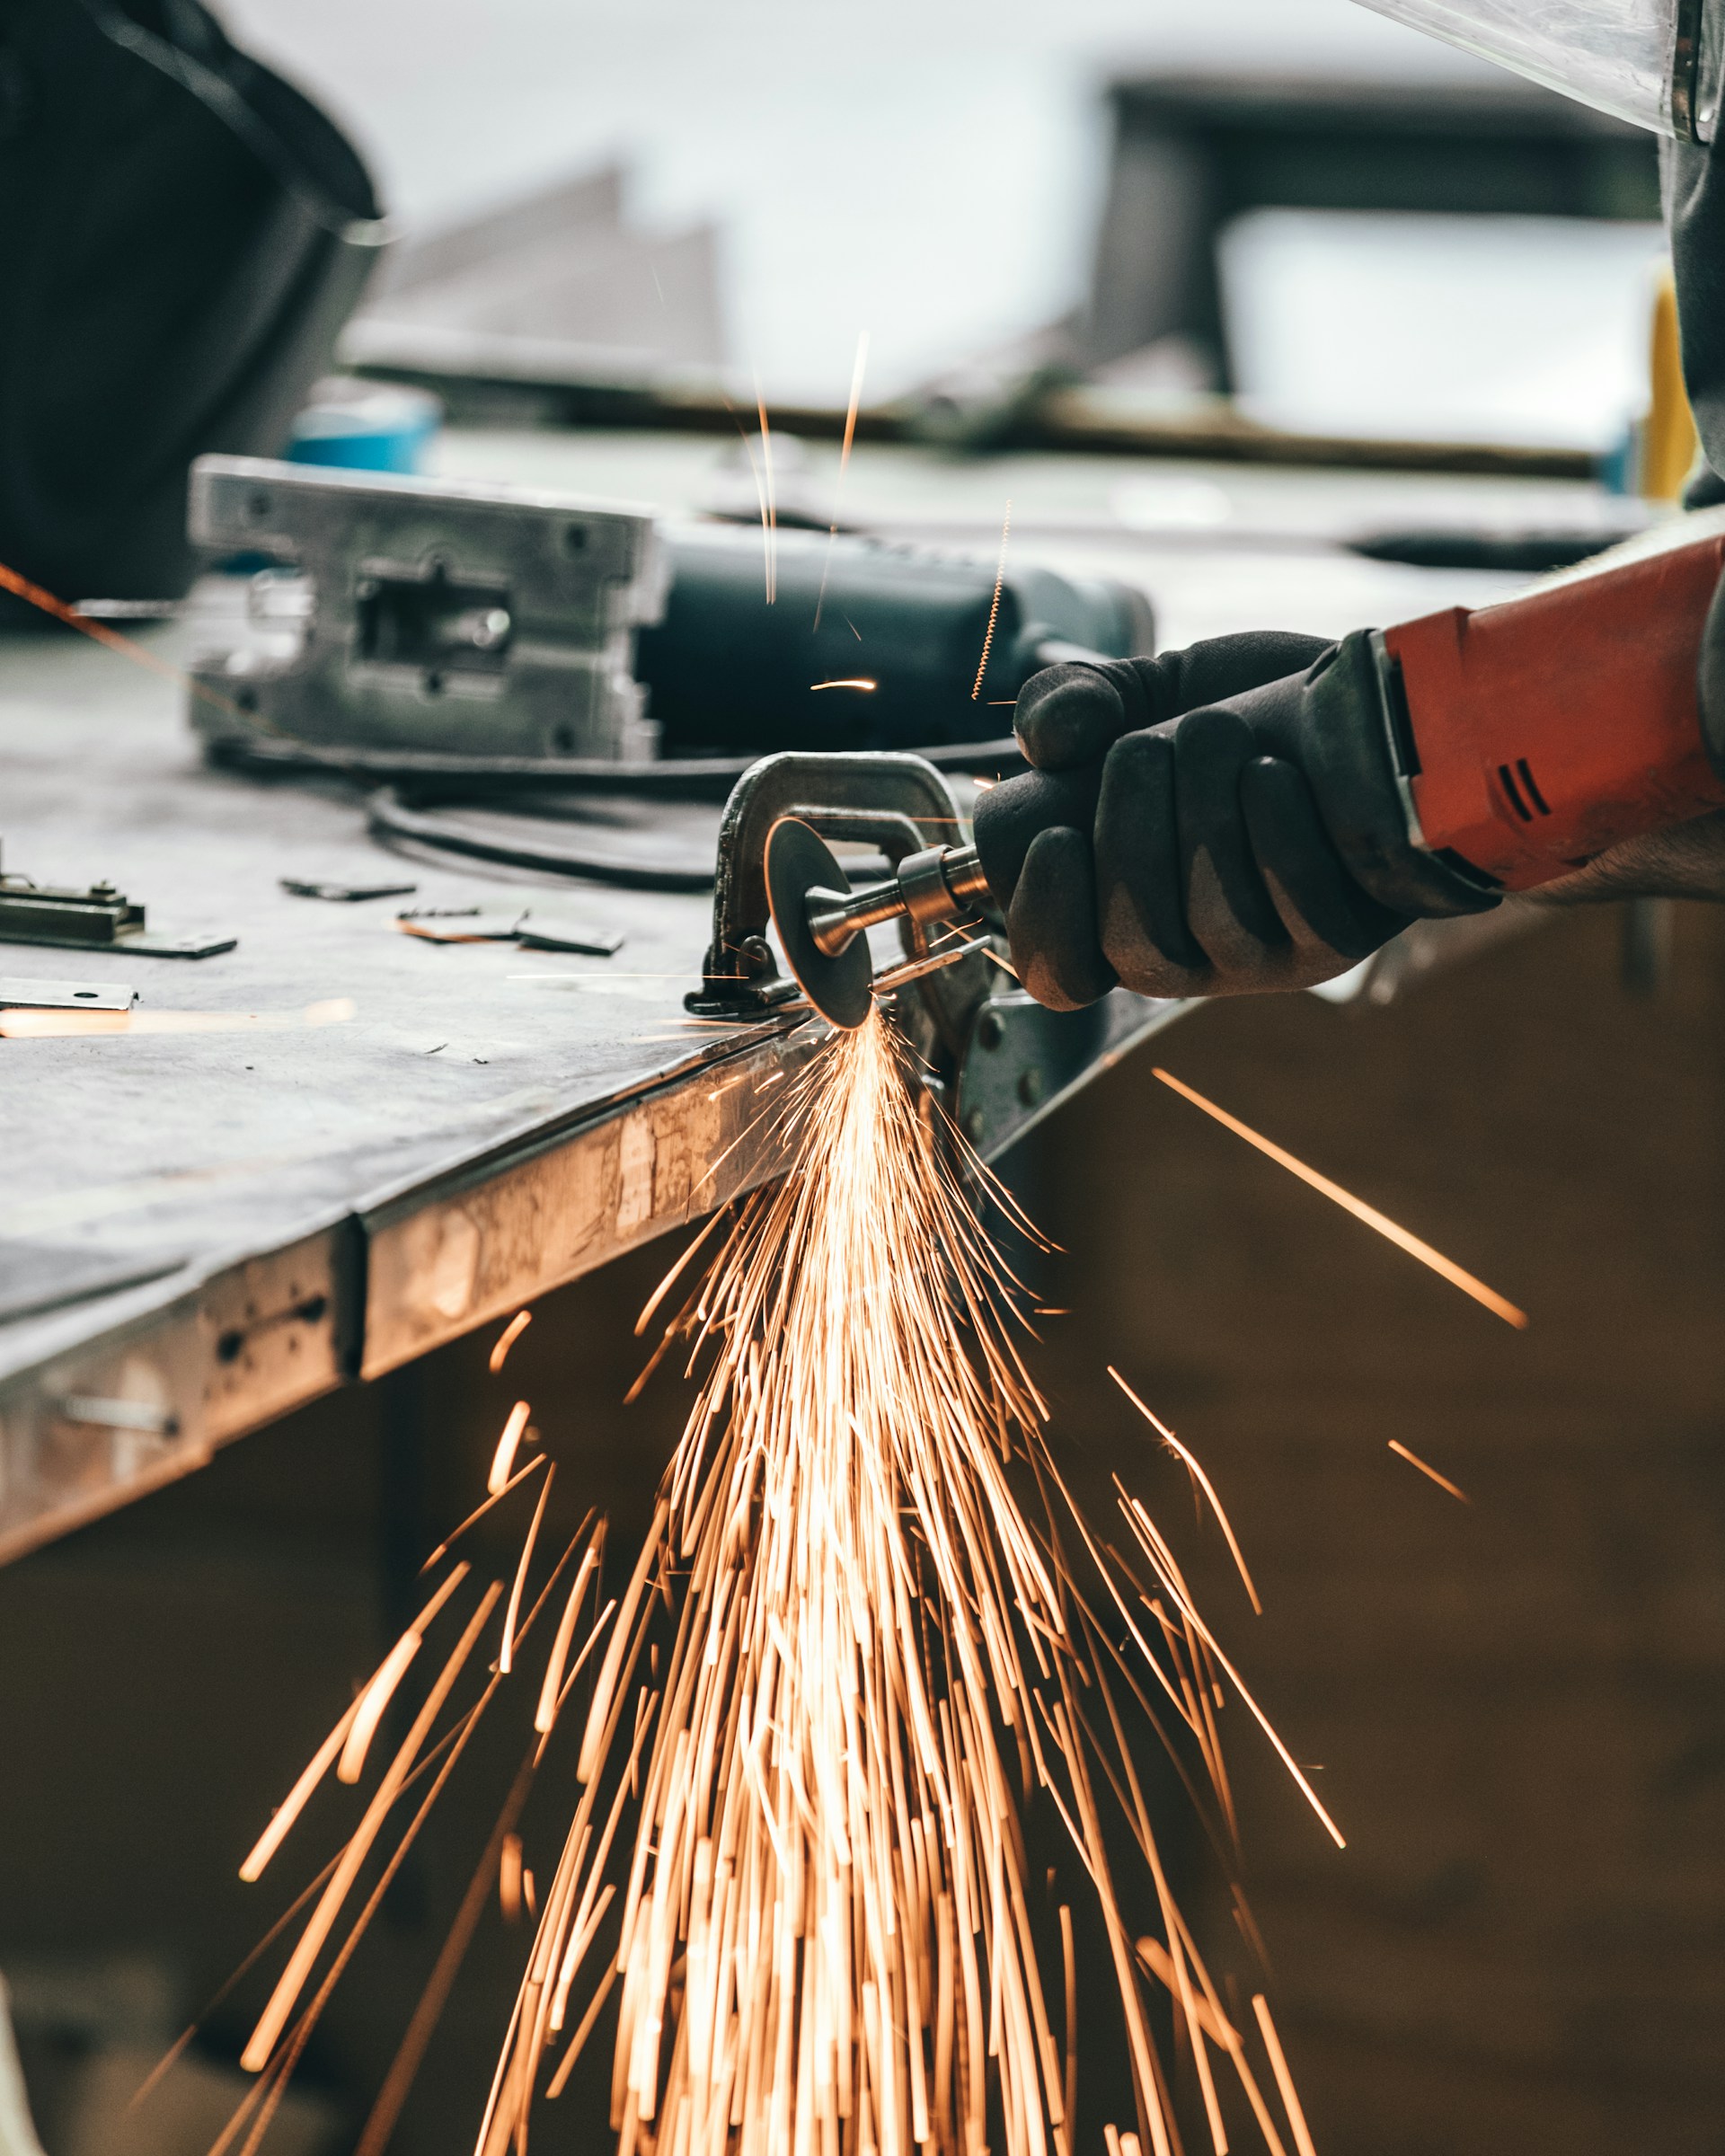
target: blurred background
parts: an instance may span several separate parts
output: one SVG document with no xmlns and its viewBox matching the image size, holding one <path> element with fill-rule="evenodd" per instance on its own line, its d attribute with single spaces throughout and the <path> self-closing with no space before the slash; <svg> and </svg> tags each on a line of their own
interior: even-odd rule
<svg viewBox="0 0 1725 2156">
<path fill-rule="evenodd" d="M 610 172 L 615 189 L 566 193 L 560 225 L 536 226 L 513 296 L 498 264 L 427 293 L 397 264 L 371 312 L 389 325 L 508 326 L 687 367 L 721 366 L 774 401 L 844 403 L 860 332 L 869 335 L 868 397 L 889 400 L 975 359 L 1071 362 L 1163 393 L 1237 385 L 1261 417 L 1307 428 L 1606 446 L 1633 415 L 1643 370 L 1647 268 L 1659 250 L 1651 143 L 1341 0 L 1251 0 L 1200 11 L 1161 0 L 943 0 L 941 5 L 842 0 L 640 0 L 627 7 L 494 0 L 479 19 L 455 0 L 424 0 L 411 12 L 376 0 L 234 0 L 233 28 L 314 89 L 355 131 L 410 239 Z M 1193 304 L 1173 227 L 1182 217 L 1217 222 L 1219 293 Z M 1278 170 L 1237 171 L 1242 90 L 1281 113 Z M 1386 155 L 1383 132 L 1413 125 L 1407 88 L 1428 116 L 1420 155 Z M 1505 211 L 1488 239 L 1455 212 Z M 1314 93 L 1342 116 L 1298 123 Z M 1182 109 L 1157 101 L 1157 87 L 1184 87 Z"/>
</svg>

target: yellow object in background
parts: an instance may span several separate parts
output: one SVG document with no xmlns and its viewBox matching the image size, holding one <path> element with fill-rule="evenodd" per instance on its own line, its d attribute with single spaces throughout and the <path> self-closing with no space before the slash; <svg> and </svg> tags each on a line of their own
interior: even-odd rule
<svg viewBox="0 0 1725 2156">
<path fill-rule="evenodd" d="M 1677 306 L 1674 281 L 1668 270 L 1661 275 L 1656 295 L 1650 351 L 1650 401 L 1641 439 L 1639 491 L 1646 499 L 1676 502 L 1680 497 L 1699 448 L 1699 437 L 1683 377 Z"/>
</svg>

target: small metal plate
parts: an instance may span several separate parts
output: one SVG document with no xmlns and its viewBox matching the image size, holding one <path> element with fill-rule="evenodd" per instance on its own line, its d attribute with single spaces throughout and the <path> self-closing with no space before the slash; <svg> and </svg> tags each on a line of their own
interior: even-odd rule
<svg viewBox="0 0 1725 2156">
<path fill-rule="evenodd" d="M 110 1012 L 128 1012 L 137 999 L 137 992 L 129 985 L 111 982 L 99 983 L 0 976 L 0 1008 Z"/>
<path fill-rule="evenodd" d="M 176 937 L 160 933 L 151 932 L 125 937 L 114 948 L 127 954 L 173 959 L 199 959 L 232 951 L 237 945 L 236 936 L 208 933 Z"/>
<path fill-rule="evenodd" d="M 858 933 L 836 959 L 822 953 L 809 932 L 806 901 L 810 891 L 818 888 L 845 897 L 852 888 L 832 851 L 808 824 L 788 816 L 773 825 L 765 847 L 765 874 L 772 919 L 791 971 L 814 1007 L 833 1024 L 847 1031 L 860 1028 L 869 1017 L 873 1003 L 872 963 L 865 933 Z"/>
<path fill-rule="evenodd" d="M 530 914 L 522 917 L 517 934 L 522 949 L 565 952 L 600 957 L 613 957 L 622 947 L 625 938 L 620 933 L 552 915 Z"/>
<path fill-rule="evenodd" d="M 357 885 L 332 881 L 308 880 L 284 877 L 279 879 L 279 888 L 288 895 L 334 903 L 355 903 L 388 897 L 412 896 L 419 888 L 415 883 L 398 881 Z"/>
<path fill-rule="evenodd" d="M 432 942 L 443 944 L 515 941 L 524 916 L 519 912 L 493 912 L 475 907 L 468 909 L 426 909 L 396 915 L 395 925 L 402 932 Z"/>
</svg>

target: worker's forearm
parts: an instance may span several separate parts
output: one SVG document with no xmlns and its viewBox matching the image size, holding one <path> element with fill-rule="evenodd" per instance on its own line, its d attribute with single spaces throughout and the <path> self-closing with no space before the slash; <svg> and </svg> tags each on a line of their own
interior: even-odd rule
<svg viewBox="0 0 1725 2156">
<path fill-rule="evenodd" d="M 1725 901 L 1725 811 L 1716 811 L 1659 832 L 1645 835 L 1614 847 L 1580 870 L 1526 894 L 1535 902 L 1550 905 L 1601 902 L 1639 896 Z"/>
</svg>

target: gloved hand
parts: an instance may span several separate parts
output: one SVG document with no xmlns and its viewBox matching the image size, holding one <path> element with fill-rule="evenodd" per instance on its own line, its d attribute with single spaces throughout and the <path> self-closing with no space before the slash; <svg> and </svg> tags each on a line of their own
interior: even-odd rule
<svg viewBox="0 0 1725 2156">
<path fill-rule="evenodd" d="M 1475 913 L 1499 903 L 1490 887 L 1412 847 L 1390 758 L 1376 662 L 1365 633 L 1331 646 L 1309 637 L 1265 633 L 1216 639 L 1153 659 L 1059 666 L 1036 676 L 1019 695 L 1014 725 L 1033 773 L 1000 784 L 981 797 L 975 832 L 992 891 L 1006 915 L 1014 962 L 1029 992 L 1054 1009 L 1081 1008 L 1118 985 L 1163 998 L 1254 993 L 1308 986 L 1348 970 L 1419 915 Z"/>
</svg>

